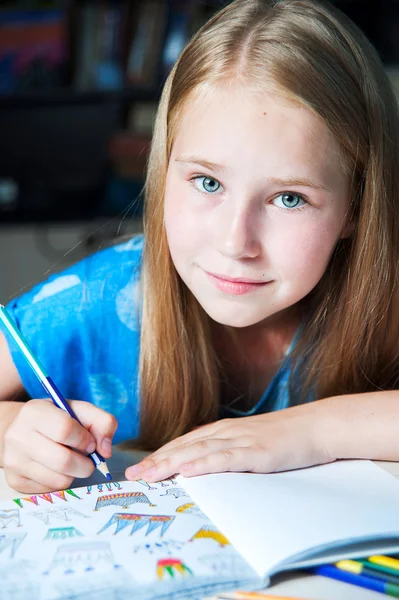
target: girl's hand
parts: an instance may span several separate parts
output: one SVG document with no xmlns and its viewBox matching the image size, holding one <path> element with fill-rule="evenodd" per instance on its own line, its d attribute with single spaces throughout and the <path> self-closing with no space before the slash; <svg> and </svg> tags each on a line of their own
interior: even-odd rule
<svg viewBox="0 0 399 600">
<path fill-rule="evenodd" d="M 7 481 L 12 488 L 24 493 L 41 493 L 68 488 L 74 479 L 88 477 L 94 470 L 94 462 L 86 455 L 97 449 L 106 459 L 112 455 L 111 442 L 117 426 L 116 418 L 86 401 L 71 401 L 70 404 L 83 425 L 55 406 L 51 401 L 34 399 L 21 405 L 21 409 L 7 430 L 4 437 L 3 464 Z"/>
<path fill-rule="evenodd" d="M 330 456 L 325 445 L 318 409 L 322 402 L 312 403 L 266 414 L 240 418 L 222 420 L 199 428 L 174 440 L 126 470 L 126 479 L 142 479 L 149 482 L 159 481 L 178 473 L 188 476 L 227 471 L 244 471 L 264 473 L 294 469 L 334 461 L 335 457 Z"/>
</svg>

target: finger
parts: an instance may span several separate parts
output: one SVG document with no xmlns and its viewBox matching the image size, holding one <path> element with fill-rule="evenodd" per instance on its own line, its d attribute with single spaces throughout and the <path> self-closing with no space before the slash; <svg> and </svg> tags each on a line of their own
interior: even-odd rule
<svg viewBox="0 0 399 600">
<path fill-rule="evenodd" d="M 93 472 L 95 468 L 93 461 L 86 456 L 67 446 L 55 442 L 40 434 L 37 434 L 31 439 L 29 447 L 24 449 L 33 461 L 42 465 L 52 471 L 75 478 L 82 478 L 89 477 Z"/>
<path fill-rule="evenodd" d="M 208 438 L 197 441 L 190 445 L 186 445 L 182 448 L 171 453 L 167 457 L 162 459 L 158 462 L 140 472 L 140 478 L 149 482 L 159 481 L 181 471 L 181 466 L 192 461 L 195 461 L 202 457 L 222 450 L 231 446 L 242 446 L 250 443 L 246 440 L 229 440 L 214 438 Z"/>
<path fill-rule="evenodd" d="M 156 451 L 147 456 L 141 461 L 135 465 L 129 468 L 129 474 L 131 477 L 136 476 L 144 470 L 148 469 L 157 465 L 162 460 L 166 458 L 178 450 L 186 448 L 197 441 L 218 437 L 228 439 L 231 434 L 230 429 L 230 420 L 226 419 L 221 421 L 200 427 L 177 438 L 166 444 Z"/>
<path fill-rule="evenodd" d="M 116 430 L 118 426 L 118 422 L 115 416 L 99 408 L 88 402 L 75 400 L 70 403 L 75 413 L 78 417 L 82 424 L 90 433 L 94 438 L 96 442 L 96 448 L 105 458 L 109 458 L 112 454 L 112 441 Z"/>
<path fill-rule="evenodd" d="M 94 451 L 96 447 L 96 441 L 91 433 L 76 420 L 72 418 L 68 413 L 56 407 L 49 401 L 38 401 L 34 400 L 27 409 L 25 416 L 28 422 L 32 423 L 37 433 L 54 441 L 71 447 L 88 454 Z M 32 412 L 32 419 L 29 417 Z"/>
<path fill-rule="evenodd" d="M 262 452 L 256 451 L 253 446 L 245 447 L 237 447 L 227 446 L 222 449 L 181 465 L 180 472 L 183 476 L 188 477 L 205 474 L 227 472 L 244 472 L 269 473 L 274 471 L 270 454 L 264 451 Z"/>
<path fill-rule="evenodd" d="M 52 491 L 68 489 L 74 478 L 57 473 L 38 463 L 32 461 L 27 464 L 23 465 L 23 469 L 14 470 L 12 471 L 6 470 L 6 479 L 10 486 L 21 492 L 34 492 L 39 490 L 46 491 Z"/>
</svg>

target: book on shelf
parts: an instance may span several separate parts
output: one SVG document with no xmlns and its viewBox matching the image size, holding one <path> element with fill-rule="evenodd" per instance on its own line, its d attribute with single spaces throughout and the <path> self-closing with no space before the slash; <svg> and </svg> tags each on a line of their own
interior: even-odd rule
<svg viewBox="0 0 399 600">
<path fill-rule="evenodd" d="M 126 70 L 126 86 L 131 85 L 150 88 L 156 85 L 159 80 L 159 62 L 165 35 L 165 30 L 168 12 L 168 4 L 163 0 L 147 0 L 138 4 L 132 35 L 129 47 Z"/>
<path fill-rule="evenodd" d="M 74 85 L 77 90 L 118 90 L 124 86 L 124 68 L 123 59 L 128 9 L 128 0 L 98 0 L 90 2 L 82 2 L 77 5 L 76 23 L 78 23 L 76 35 L 75 61 L 76 65 L 75 70 Z"/>
<path fill-rule="evenodd" d="M 19 8 L 16 2 L 16 8 L 0 8 L 0 94 L 8 94 L 41 90 L 52 90 L 66 85 L 67 62 L 69 58 L 69 53 L 67 27 L 67 9 L 57 7 L 57 2 L 51 9 L 27 9 Z"/>
<path fill-rule="evenodd" d="M 0 503 L 0 573 L 2 600 L 20 597 L 27 591 L 38 600 L 82 599 L 103 597 L 134 598 L 138 600 L 196 600 L 213 594 L 236 589 L 259 589 L 268 585 L 272 576 L 282 571 L 309 567 L 346 558 L 399 552 L 399 481 L 369 461 L 340 461 L 331 464 L 275 474 L 226 473 L 189 478 L 172 478 L 156 483 L 117 481 L 43 494 L 27 495 Z"/>
</svg>

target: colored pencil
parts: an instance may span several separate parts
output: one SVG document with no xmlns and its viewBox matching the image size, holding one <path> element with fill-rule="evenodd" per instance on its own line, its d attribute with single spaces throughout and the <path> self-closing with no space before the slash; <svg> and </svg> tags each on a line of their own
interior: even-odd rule
<svg viewBox="0 0 399 600">
<path fill-rule="evenodd" d="M 8 314 L 4 306 L 0 304 L 0 319 L 37 377 L 45 390 L 49 395 L 55 405 L 69 414 L 73 418 L 81 424 L 78 418 L 61 393 L 51 378 L 47 374 L 45 370 L 39 361 L 34 355 L 28 343 L 16 326 Z M 95 466 L 108 480 L 112 480 L 106 463 L 104 459 L 98 452 L 95 451 L 89 455 L 93 461 Z"/>
<path fill-rule="evenodd" d="M 368 561 L 375 564 L 392 569 L 398 572 L 399 574 L 399 559 L 386 556 L 382 555 L 374 555 L 368 557 Z"/>
<path fill-rule="evenodd" d="M 259 600 L 263 599 L 268 600 L 306 600 L 304 599 L 282 596 L 278 596 L 256 592 L 252 592 L 238 591 L 230 594 L 222 595 L 217 596 L 218 600 Z"/>
<path fill-rule="evenodd" d="M 362 559 L 358 559 L 358 562 L 369 568 L 379 572 L 388 574 L 399 577 L 399 572 L 398 570 L 383 566 L 380 565 L 369 561 L 370 560 Z"/>
<path fill-rule="evenodd" d="M 325 565 L 309 569 L 311 573 L 327 577 L 346 583 L 372 590 L 377 592 L 399 598 L 399 586 L 374 579 L 363 575 L 359 575 L 348 572 L 331 565 Z"/>
<path fill-rule="evenodd" d="M 342 560 L 335 563 L 337 568 L 356 574 L 361 574 L 373 578 L 398 585 L 399 585 L 399 573 L 396 575 L 389 574 L 378 570 L 373 568 L 374 567 L 373 563 L 369 563 L 373 567 L 368 567 L 362 562 L 355 560 Z"/>
</svg>

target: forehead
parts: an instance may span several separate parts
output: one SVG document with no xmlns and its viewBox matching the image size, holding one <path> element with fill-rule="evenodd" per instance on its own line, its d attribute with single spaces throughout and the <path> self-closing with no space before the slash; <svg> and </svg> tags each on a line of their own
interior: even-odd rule
<svg viewBox="0 0 399 600">
<path fill-rule="evenodd" d="M 188 100 L 177 125 L 172 154 L 204 154 L 205 158 L 219 162 L 240 161 L 243 156 L 257 156 L 258 163 L 264 157 L 271 166 L 281 165 L 281 161 L 310 165 L 326 171 L 333 170 L 336 176 L 336 169 L 342 170 L 341 153 L 339 146 L 333 135 L 321 118 L 303 105 L 287 98 L 276 90 L 260 91 L 247 90 L 241 85 L 231 85 L 218 88 L 201 88 Z"/>
</svg>

